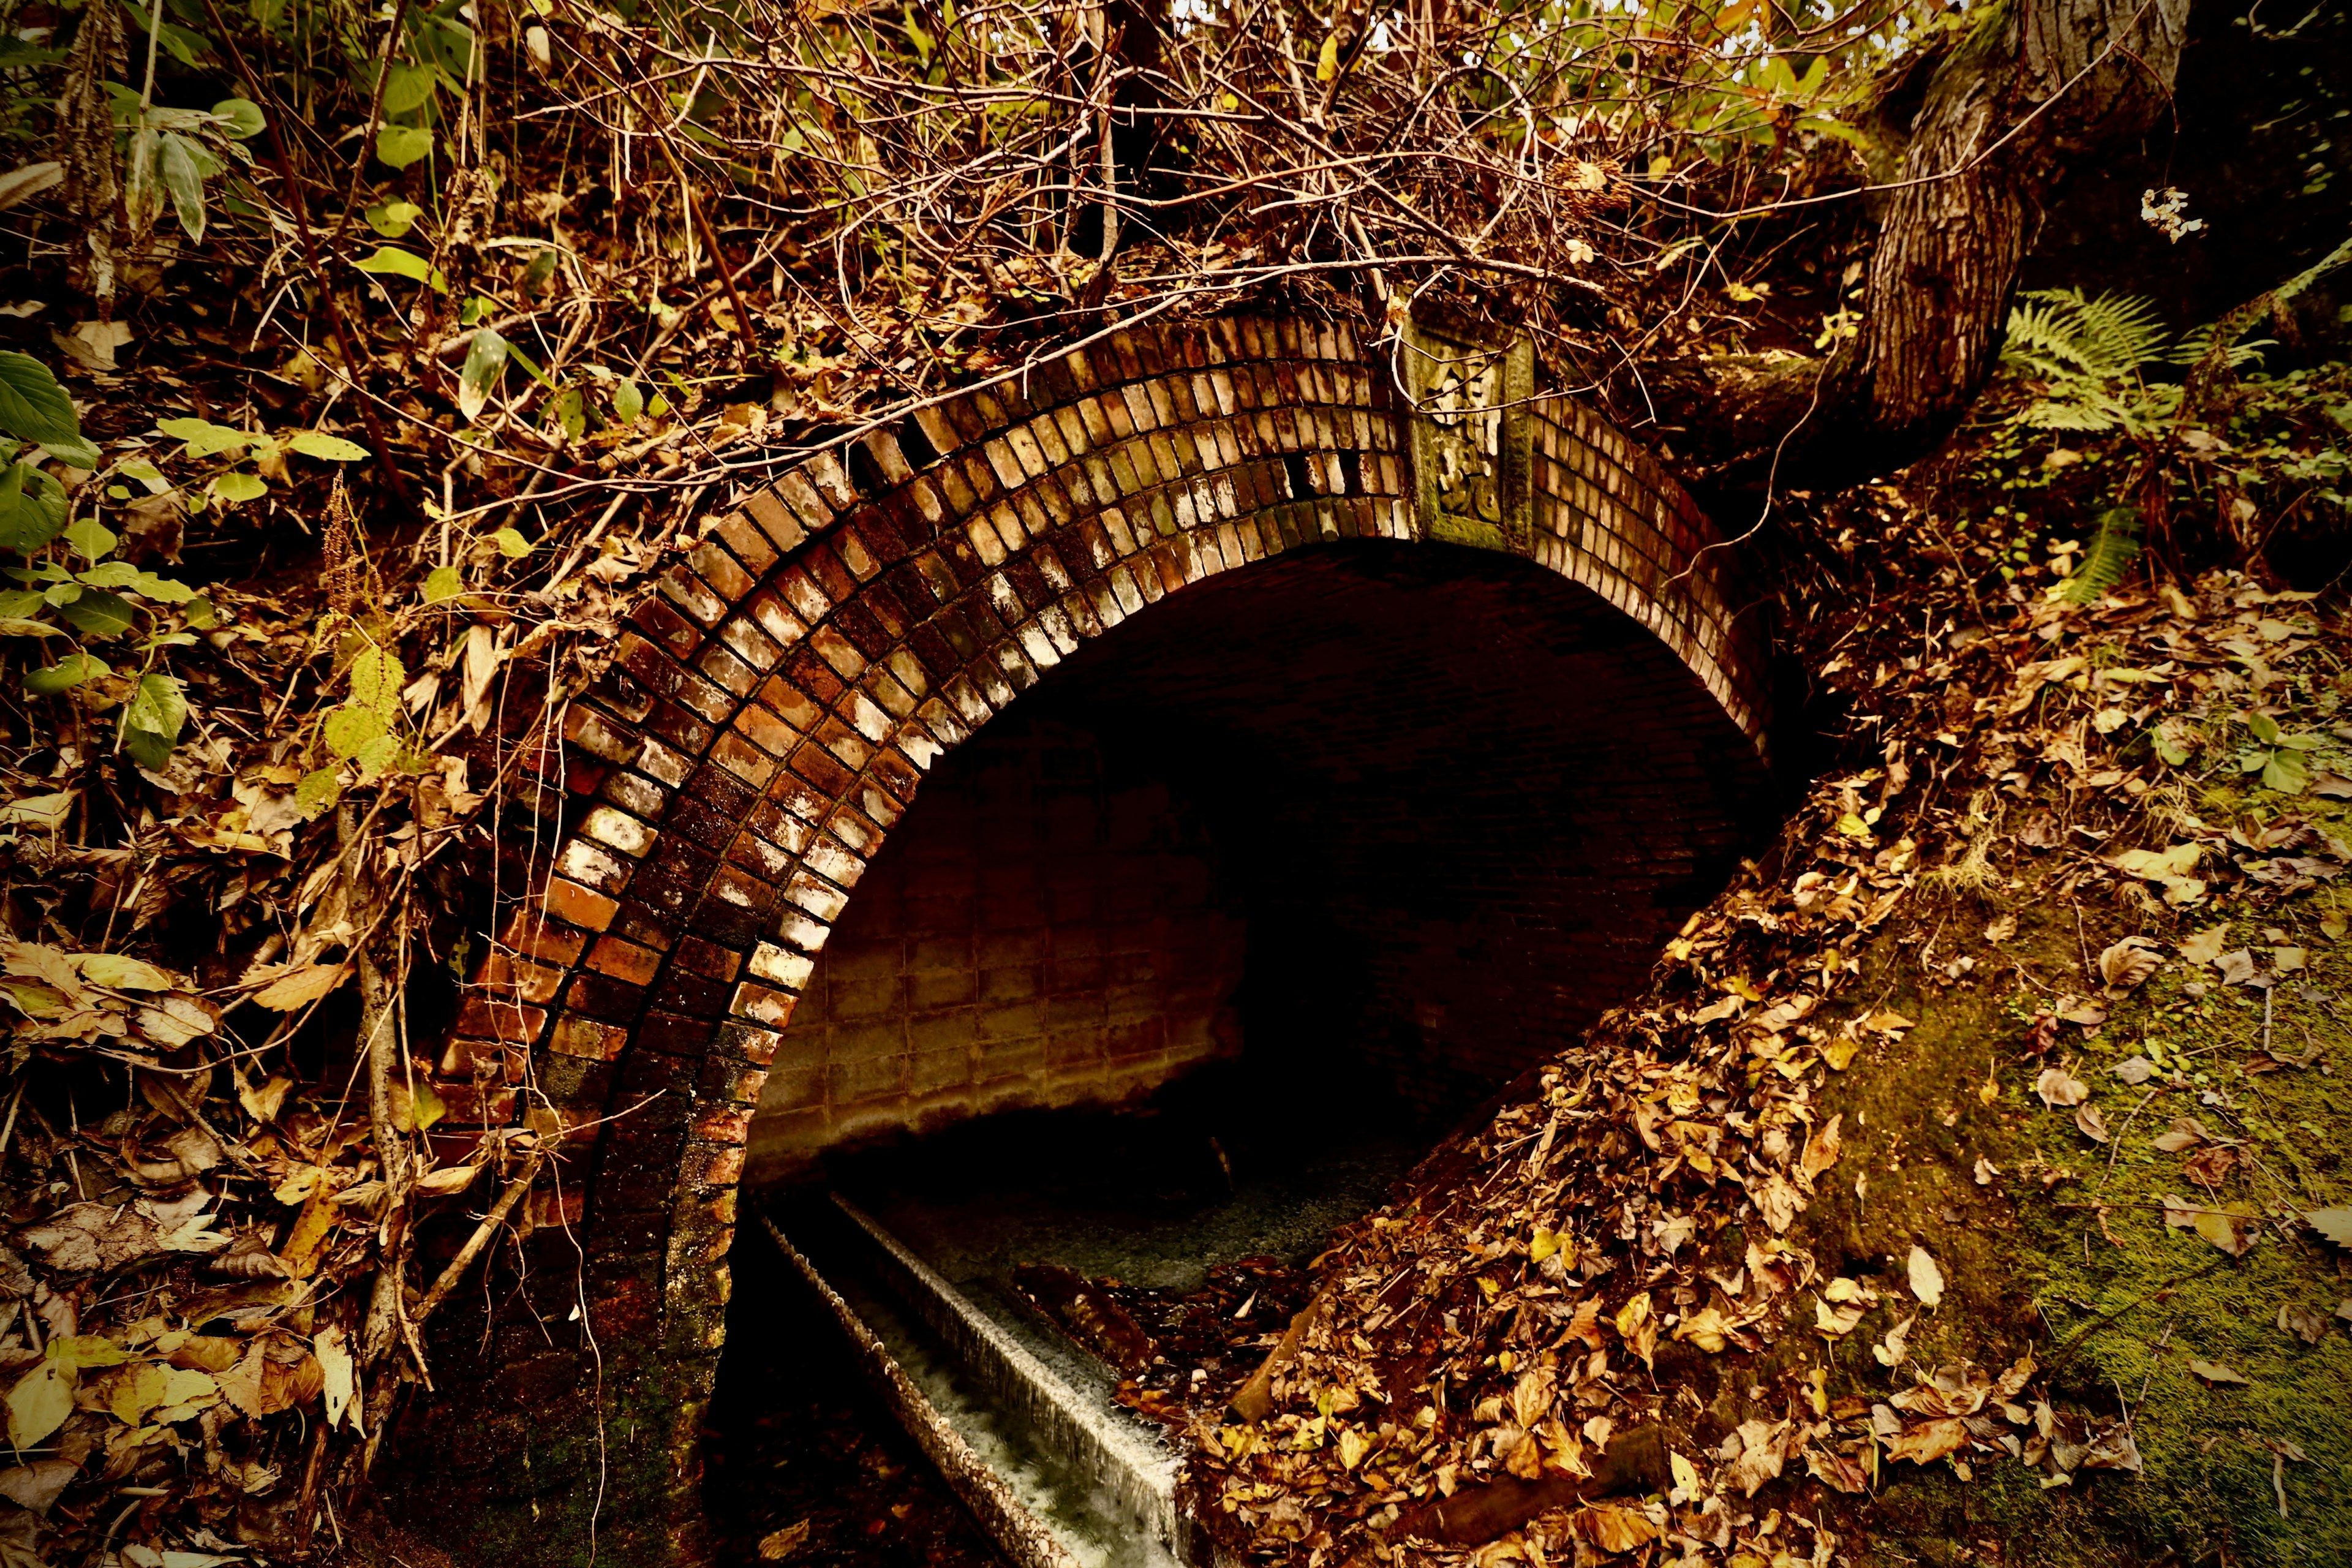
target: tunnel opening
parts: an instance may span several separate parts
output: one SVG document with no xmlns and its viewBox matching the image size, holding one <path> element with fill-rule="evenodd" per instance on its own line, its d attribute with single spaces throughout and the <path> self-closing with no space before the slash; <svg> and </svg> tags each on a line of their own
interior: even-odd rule
<svg viewBox="0 0 2352 1568">
<path fill-rule="evenodd" d="M 836 1193 L 1016 1335 L 1070 1329 L 1025 1268 L 1182 1295 L 1255 1268 L 1278 1299 L 1333 1226 L 1365 1212 L 1444 1128 L 1638 986 L 1661 942 L 1724 880 L 1771 808 L 1755 749 L 1673 652 L 1597 594 L 1514 556 L 1465 547 L 1362 542 L 1297 551 L 1192 589 L 1081 648 L 940 763 L 853 889 L 786 1027 L 751 1134 L 746 1176 L 792 1236 L 841 1235 Z M 777 1439 L 752 1429 L 795 1374 L 774 1357 L 758 1292 L 739 1292 L 719 1397 L 709 1503 L 722 1531 L 747 1517 L 742 1482 Z M 899 1351 L 954 1359 L 916 1327 Z M 1150 1349 L 1111 1376 L 1149 1382 Z M 1082 1363 L 1121 1357 L 1081 1332 Z"/>
</svg>

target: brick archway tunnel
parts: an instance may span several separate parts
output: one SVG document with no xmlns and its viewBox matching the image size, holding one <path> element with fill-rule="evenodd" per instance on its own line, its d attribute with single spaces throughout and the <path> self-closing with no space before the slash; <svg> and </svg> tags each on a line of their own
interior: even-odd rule
<svg viewBox="0 0 2352 1568">
<path fill-rule="evenodd" d="M 1618 432 L 1572 401 L 1517 395 L 1453 420 L 1408 411 L 1381 361 L 1339 325 L 1233 319 L 1113 337 L 1013 384 L 970 394 L 817 458 L 725 516 L 640 610 L 523 795 L 553 851 L 500 929 L 438 1063 L 453 1121 L 529 1126 L 563 1148 L 514 1273 L 436 1331 L 436 1395 L 411 1404 L 386 1467 L 393 1513 L 541 1562 L 692 1562 L 700 1552 L 698 1442 L 724 1331 L 728 1263 L 747 1157 L 777 1171 L 843 1141 L 1015 1105 L 1123 1098 L 1233 1047 L 1244 1027 L 1319 1047 L 1302 1020 L 1334 1019 L 1407 1092 L 1439 1100 L 1528 1065 L 1629 986 L 1755 825 L 1763 793 L 1764 658 L 1759 630 L 1736 614 L 1727 553 L 1684 494 Z"/>
</svg>

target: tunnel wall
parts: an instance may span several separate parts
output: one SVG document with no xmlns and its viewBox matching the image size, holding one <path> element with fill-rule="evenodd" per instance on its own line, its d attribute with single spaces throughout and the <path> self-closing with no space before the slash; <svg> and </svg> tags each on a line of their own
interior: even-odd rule
<svg viewBox="0 0 2352 1568">
<path fill-rule="evenodd" d="M 984 730 L 940 767 L 921 805 L 876 858 L 818 960 L 783 1034 L 751 1130 L 747 1180 L 778 1179 L 825 1147 L 1007 1109 L 1121 1102 L 1240 1047 L 1232 1000 L 1243 983 L 1244 914 L 1202 821 L 1159 780 L 1113 777 L 1095 735 L 1049 722 Z"/>
<path fill-rule="evenodd" d="M 524 890 L 504 911 L 437 1062 L 444 1145 L 527 1131 L 561 1153 L 528 1211 L 537 1227 L 472 1303 L 435 1320 L 435 1394 L 412 1402 L 378 1473 L 388 1510 L 520 1563 L 700 1560 L 698 1441 L 721 1342 L 748 1126 L 797 997 L 867 865 L 940 759 L 1080 647 L 1223 575 L 1335 542 L 1427 540 L 1387 359 L 1342 323 L 1233 318 L 1121 331 L 838 445 L 719 511 L 617 636 L 609 669 L 543 714 L 516 714 L 501 756 L 503 886 Z M 1683 669 L 1675 724 L 1730 735 L 1759 778 L 1766 682 L 1760 628 L 1745 619 L 1716 532 L 1650 458 L 1588 409 L 1554 396 L 1529 408 L 1535 525 L 1495 542 L 1592 593 Z"/>
</svg>

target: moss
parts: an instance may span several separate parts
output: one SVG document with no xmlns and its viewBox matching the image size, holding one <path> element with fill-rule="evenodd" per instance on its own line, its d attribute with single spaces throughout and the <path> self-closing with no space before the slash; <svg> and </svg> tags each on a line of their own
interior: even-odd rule
<svg viewBox="0 0 2352 1568">
<path fill-rule="evenodd" d="M 1845 1115 L 1846 1153 L 1806 1221 L 1823 1270 L 1878 1279 L 1892 1295 L 1910 1245 L 1926 1246 L 1950 1280 L 1948 1294 L 1912 1331 L 1915 1365 L 1958 1358 L 2001 1365 L 2030 1345 L 2049 1371 L 2053 1402 L 2108 1416 L 2128 1408 L 2145 1473 L 2090 1473 L 2053 1489 L 2020 1463 L 1979 1464 L 1966 1482 L 1947 1468 L 1892 1467 L 1874 1498 L 1850 1514 L 1871 1562 L 1958 1561 L 1954 1546 L 2056 1568 L 2180 1554 L 2255 1565 L 2352 1563 L 2352 1336 L 2332 1313 L 2352 1291 L 2352 1263 L 2294 1215 L 2344 1202 L 2352 1104 L 2352 1036 L 2342 998 L 2352 994 L 2352 942 L 2330 942 L 2320 921 L 2349 898 L 2327 891 L 2249 911 L 2242 902 L 2210 911 L 2085 910 L 2025 885 L 1992 902 L 1953 901 L 1918 953 L 1888 936 L 1864 956 L 1868 994 L 1917 1024 L 1857 1059 L 1826 1096 L 1825 1110 Z M 2032 1013 L 2070 982 L 2081 993 L 2084 956 L 2135 931 L 2169 944 L 2228 915 L 2235 947 L 2275 928 L 2309 953 L 2309 968 L 2273 989 L 2270 1037 L 2279 1053 L 2323 1052 L 2309 1068 L 2249 1071 L 2263 1037 L 2262 994 L 2224 985 L 2189 995 L 2198 975 L 2173 963 L 2095 1030 L 2063 1025 L 2049 1057 L 2088 1082 L 2113 1139 L 2100 1145 L 2031 1092 L 2042 1059 L 2026 1052 Z M 2208 1201 L 2182 1172 L 2189 1152 L 2160 1152 L 2152 1141 L 2179 1117 L 2193 1117 L 2243 1154 L 2210 1200 L 2242 1203 L 2273 1219 L 2248 1255 L 2236 1258 L 2162 1219 L 2163 1194 Z M 1884 1310 L 1831 1349 L 1832 1394 L 1880 1398 L 1910 1379 L 1878 1367 L 1867 1346 L 1895 1321 Z M 2276 1326 L 2285 1304 L 2312 1308 L 2330 1323 L 2317 1346 Z M 2151 1055 L 2173 1071 L 2136 1088 L 2110 1070 L 2132 1055 Z M 2021 926 L 1995 950 L 1976 935 L 2005 906 Z M 2227 1365 L 2249 1381 L 2215 1385 L 2189 1372 L 2192 1358 Z M 2274 1438 L 2307 1456 L 2283 1465 L 2286 1518 L 2273 1489 Z M 1965 955 L 1975 970 L 1944 985 L 1941 967 Z M 2000 1172 L 1989 1184 L 1974 1179 L 1980 1157 Z"/>
</svg>

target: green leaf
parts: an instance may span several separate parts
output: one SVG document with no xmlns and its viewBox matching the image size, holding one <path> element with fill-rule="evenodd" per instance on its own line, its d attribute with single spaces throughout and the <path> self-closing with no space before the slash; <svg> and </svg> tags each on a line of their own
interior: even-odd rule
<svg viewBox="0 0 2352 1568">
<path fill-rule="evenodd" d="M 398 238 L 406 234 L 423 213 L 423 208 L 417 205 L 404 200 L 395 200 L 367 207 L 363 215 L 372 228 L 385 238 Z"/>
<path fill-rule="evenodd" d="M 429 68 L 394 60 L 385 70 L 382 83 L 382 112 L 388 117 L 406 114 L 425 104 L 433 96 L 437 85 L 437 73 Z"/>
<path fill-rule="evenodd" d="M 2264 787 L 2286 795 L 2301 795 L 2309 784 L 2309 766 L 2301 753 L 2288 750 L 2280 750 L 2271 753 L 2262 771 L 2262 782 Z"/>
<path fill-rule="evenodd" d="M 174 211 L 183 230 L 192 241 L 201 241 L 205 225 L 202 174 L 192 153 L 195 145 L 175 132 L 163 134 L 159 153 L 159 176 L 173 203 Z"/>
<path fill-rule="evenodd" d="M 167 991 L 173 988 L 173 981 L 168 973 L 153 965 L 124 955 L 102 952 L 81 955 L 76 959 L 76 966 L 83 977 L 90 983 L 111 990 Z"/>
<path fill-rule="evenodd" d="M 386 733 L 378 735 L 361 747 L 352 759 L 358 769 L 360 783 L 372 782 L 393 765 L 399 757 L 401 747 L 398 737 Z"/>
<path fill-rule="evenodd" d="M 2246 721 L 2249 728 L 2259 742 L 2265 745 L 2275 745 L 2279 742 L 2281 731 L 2275 720 L 2269 715 L 2257 711 L 2247 714 Z"/>
<path fill-rule="evenodd" d="M 446 280 L 439 269 L 431 266 L 425 259 L 407 251 L 386 246 L 378 247 L 373 254 L 353 263 L 359 269 L 372 274 L 404 278 L 423 283 L 438 292 L 447 293 Z"/>
<path fill-rule="evenodd" d="M 71 403 L 51 372 L 38 361 L 16 351 L 0 351 L 0 429 L 22 440 L 38 443 L 77 468 L 96 468 L 99 465 L 99 453 L 81 436 L 79 420 Z"/>
<path fill-rule="evenodd" d="M 65 498 L 63 489 L 55 479 L 20 461 L 0 472 L 0 547 L 29 554 L 58 535 L 65 521 Z"/>
<path fill-rule="evenodd" d="M 327 714 L 321 731 L 322 737 L 330 751 L 339 758 L 352 758 L 365 746 L 384 733 L 384 720 L 373 708 L 352 701 L 335 708 Z"/>
<path fill-rule="evenodd" d="M 510 346 L 501 335 L 486 326 L 474 332 L 460 375 L 457 400 L 460 412 L 469 423 L 476 419 L 487 403 L 490 393 L 503 374 Z"/>
<path fill-rule="evenodd" d="M 502 555 L 509 559 L 520 559 L 530 554 L 532 547 L 528 540 L 517 530 L 511 527 L 499 529 L 490 537 Z"/>
<path fill-rule="evenodd" d="M 433 151 L 434 136 L 429 129 L 386 126 L 378 131 L 374 152 L 375 158 L 396 171 L 404 169 L 427 156 Z"/>
<path fill-rule="evenodd" d="M 583 394 L 578 388 L 567 387 L 551 400 L 549 414 L 563 431 L 568 441 L 577 441 L 585 432 L 585 407 Z"/>
<path fill-rule="evenodd" d="M 166 766 L 189 711 L 180 681 L 167 674 L 149 673 L 142 678 L 136 691 L 122 711 L 120 727 L 123 748 L 139 766 L 152 771 Z"/>
<path fill-rule="evenodd" d="M 140 568 L 126 561 L 107 561 L 89 570 L 78 574 L 78 580 L 89 586 L 110 589 L 131 587 L 135 584 L 142 574 Z"/>
<path fill-rule="evenodd" d="M 297 784 L 294 793 L 295 804 L 307 816 L 315 817 L 333 805 L 341 796 L 340 768 L 324 768 L 306 773 Z"/>
<path fill-rule="evenodd" d="M 611 405 L 615 421 L 624 425 L 634 423 L 645 410 L 645 399 L 642 392 L 632 381 L 623 380 L 616 385 L 612 395 Z"/>
<path fill-rule="evenodd" d="M 406 679 L 403 664 L 396 655 L 373 646 L 362 647 L 353 658 L 347 677 L 352 700 L 387 717 L 396 711 L 399 692 Z"/>
<path fill-rule="evenodd" d="M 265 480 L 256 475 L 232 471 L 215 476 L 207 488 L 207 493 L 221 503 L 235 504 L 254 500 L 267 495 L 268 488 Z"/>
<path fill-rule="evenodd" d="M 362 460 L 370 455 L 366 448 L 353 442 L 315 431 L 305 431 L 295 434 L 286 445 L 293 451 L 320 460 L 341 462 Z"/>
<path fill-rule="evenodd" d="M 257 438 L 251 434 L 200 418 L 182 417 L 159 421 L 155 427 L 160 433 L 185 443 L 184 455 L 192 458 L 205 458 L 226 453 L 238 452 Z"/>
<path fill-rule="evenodd" d="M 91 518 L 79 521 L 62 531 L 62 536 L 69 546 L 85 559 L 94 563 L 103 560 L 118 544 L 118 536 Z M 113 584 L 100 584 L 102 587 L 118 585 Z"/>
<path fill-rule="evenodd" d="M 455 566 L 444 565 L 436 568 L 427 575 L 423 589 L 424 601 L 428 604 L 438 603 L 455 596 L 463 592 L 463 577 Z"/>
<path fill-rule="evenodd" d="M 192 596 L 184 614 L 187 625 L 199 630 L 210 629 L 219 625 L 217 614 L 208 596 L 199 594 Z"/>
<path fill-rule="evenodd" d="M 111 592 L 90 590 L 82 592 L 73 600 L 60 606 L 60 613 L 67 622 L 86 636 L 103 637 L 118 635 L 131 627 L 136 617 L 136 611 L 129 601 Z"/>
<path fill-rule="evenodd" d="M 23 683 L 27 693 L 36 696 L 55 696 L 99 677 L 113 673 L 110 664 L 87 653 L 69 654 L 54 665 L 27 672 Z"/>
<path fill-rule="evenodd" d="M 261 132 L 267 126 L 266 115 L 257 105 L 244 98 L 232 98 L 214 104 L 211 113 L 226 122 L 220 127 L 222 133 L 232 140 L 245 141 Z"/>
<path fill-rule="evenodd" d="M 132 591 L 145 597 L 165 604 L 189 604 L 198 596 L 191 586 L 175 580 L 163 578 L 149 571 L 140 571 L 131 585 Z"/>
</svg>

